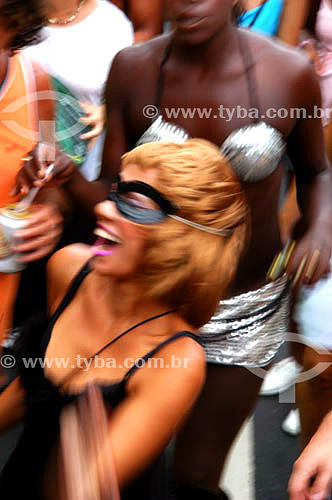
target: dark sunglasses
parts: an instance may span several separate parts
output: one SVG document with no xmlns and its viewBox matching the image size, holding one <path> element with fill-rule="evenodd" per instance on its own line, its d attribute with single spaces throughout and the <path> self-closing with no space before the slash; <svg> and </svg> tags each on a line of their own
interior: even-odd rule
<svg viewBox="0 0 332 500">
<path fill-rule="evenodd" d="M 123 182 L 119 174 L 118 175 L 107 198 L 115 203 L 119 212 L 127 219 L 133 222 L 146 225 L 159 223 L 165 219 L 168 215 L 174 213 L 178 208 L 157 190 L 151 186 L 143 182 L 139 181 Z M 150 201 L 154 202 L 159 208 L 153 209 L 146 206 Z M 138 194 L 143 196 L 140 197 L 134 196 Z"/>
<path fill-rule="evenodd" d="M 221 236 L 228 236 L 232 233 L 232 229 L 219 230 L 215 228 L 202 225 L 185 219 L 173 214 L 180 208 L 165 197 L 157 190 L 151 186 L 141 181 L 134 181 L 126 182 L 121 180 L 120 174 L 118 174 L 107 199 L 114 202 L 118 210 L 124 218 L 135 223 L 145 225 L 150 225 L 157 224 L 163 221 L 166 217 L 170 217 L 178 221 L 186 224 L 200 230 Z M 159 208 L 153 209 L 148 207 L 152 200 Z"/>
</svg>

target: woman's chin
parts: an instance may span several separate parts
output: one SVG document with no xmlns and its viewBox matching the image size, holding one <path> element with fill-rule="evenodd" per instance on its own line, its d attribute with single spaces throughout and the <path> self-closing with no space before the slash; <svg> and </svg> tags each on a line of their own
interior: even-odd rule
<svg viewBox="0 0 332 500">
<path fill-rule="evenodd" d="M 127 266 L 116 257 L 115 253 L 110 255 L 98 255 L 94 254 L 94 258 L 91 262 L 91 269 L 99 274 L 104 276 L 108 276 L 116 280 L 120 280 L 127 279 L 131 273 L 127 271 Z"/>
</svg>

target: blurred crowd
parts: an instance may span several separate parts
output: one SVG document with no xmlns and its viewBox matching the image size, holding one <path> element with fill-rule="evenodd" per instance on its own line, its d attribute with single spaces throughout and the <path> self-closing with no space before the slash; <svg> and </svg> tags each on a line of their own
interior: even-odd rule
<svg viewBox="0 0 332 500">
<path fill-rule="evenodd" d="M 277 394 L 293 383 L 300 372 L 311 373 L 296 385 L 296 405 L 284 426 L 291 434 L 299 434 L 304 449 L 293 468 L 288 493 L 290 500 L 328 500 L 332 484 L 332 275 L 330 270 L 332 249 L 332 0 L 56 0 L 0 0 L 0 149 L 2 158 L 0 191 L 0 338 L 3 348 L 1 363 L 0 432 L 21 421 L 25 423 L 19 441 L 0 477 L 0 497 L 73 500 L 133 500 L 202 500 L 230 498 L 218 485 L 230 449 L 244 422 L 253 413 L 259 395 Z M 280 363 L 273 363 L 290 330 L 296 333 L 299 342 L 292 342 L 290 355 Z M 268 367 L 265 381 L 256 375 L 254 368 Z"/>
</svg>

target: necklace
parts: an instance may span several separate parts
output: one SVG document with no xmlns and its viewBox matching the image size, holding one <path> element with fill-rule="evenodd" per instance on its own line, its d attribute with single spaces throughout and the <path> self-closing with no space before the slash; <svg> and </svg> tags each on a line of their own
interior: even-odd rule
<svg viewBox="0 0 332 500">
<path fill-rule="evenodd" d="M 77 8 L 74 12 L 68 19 L 64 20 L 63 20 L 56 18 L 48 18 L 47 20 L 49 24 L 62 25 L 66 25 L 70 23 L 76 19 L 82 8 L 85 2 L 85 0 L 80 0 L 80 2 Z"/>
</svg>

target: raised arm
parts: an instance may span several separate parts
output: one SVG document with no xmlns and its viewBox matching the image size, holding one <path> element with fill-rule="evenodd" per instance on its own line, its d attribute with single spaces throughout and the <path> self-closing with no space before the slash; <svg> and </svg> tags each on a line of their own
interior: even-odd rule
<svg viewBox="0 0 332 500">
<path fill-rule="evenodd" d="M 95 205 L 106 198 L 112 180 L 120 168 L 121 156 L 130 149 L 129 142 L 129 134 L 126 128 L 126 118 L 125 111 L 130 91 L 128 83 L 127 64 L 130 64 L 126 57 L 127 49 L 118 54 L 114 59 L 105 90 L 106 114 L 106 126 L 102 168 L 100 176 L 98 181 L 92 182 L 87 181 L 80 173 L 77 169 L 73 167 L 70 160 L 64 155 L 59 158 L 56 173 L 57 179 L 62 183 L 61 176 L 63 174 L 63 187 L 69 197 L 73 199 L 87 215 L 93 217 L 93 210 Z M 66 177 L 68 171 L 68 177 Z"/>
<path fill-rule="evenodd" d="M 129 0 L 130 18 L 133 24 L 134 29 L 135 43 L 149 40 L 162 32 L 163 2 L 162 0 Z"/>
<path fill-rule="evenodd" d="M 283 12 L 279 29 L 278 33 L 278 37 L 283 41 L 288 44 L 296 46 L 299 40 L 301 30 L 304 28 L 308 15 L 310 3 L 310 0 L 285 0 Z"/>
<path fill-rule="evenodd" d="M 186 367 L 176 368 L 146 368 L 145 372 L 154 372 L 153 374 L 139 373 L 130 388 L 130 394 L 114 413 L 110 421 L 110 439 L 112 446 L 118 480 L 121 487 L 134 478 L 154 460 L 167 444 L 172 435 L 176 432 L 184 420 L 199 394 L 204 380 L 205 368 L 204 352 L 198 344 L 193 344 L 189 350 L 186 346 L 176 357 L 184 361 L 184 357 L 190 359 Z M 188 339 L 183 339 L 179 341 L 185 346 L 194 342 Z M 169 349 L 174 354 L 174 346 L 170 344 Z M 164 359 L 171 359 L 171 354 Z"/>
<path fill-rule="evenodd" d="M 127 124 L 126 110 L 128 107 L 128 103 L 131 96 L 132 88 L 131 82 L 132 76 L 128 75 L 128 65 L 132 65 L 130 53 L 132 49 L 126 49 L 118 54 L 115 58 L 108 78 L 105 91 L 106 111 L 106 134 L 104 146 L 102 168 L 100 178 L 106 184 L 110 183 L 119 170 L 122 155 L 131 149 L 129 128 Z"/>
<path fill-rule="evenodd" d="M 62 448 L 64 460 L 67 464 L 66 471 L 70 476 L 72 482 L 85 483 L 86 487 L 92 482 L 96 491 L 109 495 L 114 478 L 117 487 L 123 488 L 143 472 L 161 453 L 174 433 L 179 429 L 199 394 L 205 378 L 205 357 L 203 348 L 191 339 L 183 338 L 163 348 L 153 360 L 152 364 L 139 369 L 129 380 L 126 387 L 126 397 L 112 413 L 106 413 L 102 395 L 97 389 L 88 391 L 78 408 L 68 407 L 61 419 Z M 175 356 L 179 367 L 171 365 Z M 81 456 L 81 464 L 77 464 L 77 456 Z M 85 474 L 88 480 L 80 474 L 83 469 Z M 83 418 L 84 429 L 80 426 Z M 79 438 L 83 432 L 84 439 Z"/>
<path fill-rule="evenodd" d="M 320 118 L 314 117 L 321 105 L 320 89 L 311 64 L 306 64 L 303 68 L 299 77 L 294 84 L 294 88 L 300 88 L 301 92 L 297 108 L 303 108 L 302 112 L 306 113 L 306 118 L 298 119 L 295 128 L 288 140 L 288 152 L 295 169 L 297 188 L 297 197 L 302 216 L 292 234 L 297 243 L 287 271 L 294 277 L 298 274 L 298 283 L 312 283 L 321 278 L 329 270 L 329 260 L 331 255 L 332 237 L 332 192 L 331 171 L 325 151 L 323 132 Z M 302 273 L 298 272 L 302 269 Z"/>
<path fill-rule="evenodd" d="M 29 169 L 25 166 L 20 172 L 17 179 L 17 190 L 28 189 L 33 185 L 38 185 L 50 183 L 62 186 L 67 195 L 69 200 L 73 200 L 88 217 L 93 217 L 94 206 L 99 202 L 105 200 L 114 176 L 119 171 L 122 155 L 135 146 L 135 140 L 130 141 L 130 135 L 127 117 L 128 104 L 136 84 L 137 78 L 141 76 L 141 66 L 133 70 L 134 65 L 137 64 L 136 52 L 131 48 L 123 49 L 115 58 L 107 82 L 105 92 L 106 114 L 106 131 L 102 167 L 99 179 L 94 182 L 87 181 L 80 173 L 75 165 L 67 155 L 59 151 L 56 152 L 55 168 L 46 180 L 42 180 L 37 167 Z M 127 72 L 130 66 L 131 71 Z"/>
</svg>

